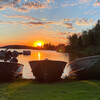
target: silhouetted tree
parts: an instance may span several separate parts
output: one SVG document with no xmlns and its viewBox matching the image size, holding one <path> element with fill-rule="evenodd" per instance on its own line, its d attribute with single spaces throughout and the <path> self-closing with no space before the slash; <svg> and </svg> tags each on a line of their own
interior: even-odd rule
<svg viewBox="0 0 100 100">
<path fill-rule="evenodd" d="M 98 20 L 96 25 L 91 29 L 86 31 L 87 30 L 83 31 L 82 30 L 82 34 L 83 35 L 79 36 L 76 34 L 73 35 L 68 37 L 69 41 L 69 45 L 65 48 L 69 48 L 68 49 L 73 51 L 74 48 L 75 50 L 81 52 L 79 51 L 83 51 L 81 50 L 88 52 L 86 51 L 90 51 L 88 53 L 96 54 L 98 52 L 99 55 L 100 53 L 99 49 L 100 51 L 100 20 Z"/>
<path fill-rule="evenodd" d="M 43 48 L 47 50 L 56 50 L 56 46 L 52 45 L 50 44 L 52 43 L 48 43 L 43 45 L 45 46 Z"/>
</svg>

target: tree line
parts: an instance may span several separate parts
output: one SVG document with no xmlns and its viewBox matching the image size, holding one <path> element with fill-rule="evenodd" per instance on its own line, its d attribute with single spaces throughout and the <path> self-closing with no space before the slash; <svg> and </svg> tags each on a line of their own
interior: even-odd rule
<svg viewBox="0 0 100 100">
<path fill-rule="evenodd" d="M 70 52 L 74 53 L 72 52 L 76 53 L 75 52 L 84 54 L 85 56 L 85 54 L 88 55 L 96 55 L 100 54 L 100 20 L 98 20 L 97 24 L 91 29 L 83 31 L 82 30 L 82 35 L 79 35 L 75 34 L 71 36 L 68 37 L 69 43 L 70 44 L 66 46 L 66 52 Z"/>
</svg>

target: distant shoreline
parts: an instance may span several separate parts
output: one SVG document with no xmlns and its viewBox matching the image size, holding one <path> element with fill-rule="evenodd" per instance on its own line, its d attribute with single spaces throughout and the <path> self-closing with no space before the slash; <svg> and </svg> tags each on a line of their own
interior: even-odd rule
<svg viewBox="0 0 100 100">
<path fill-rule="evenodd" d="M 40 47 L 40 48 L 30 46 L 22 45 L 6 45 L 8 46 L 4 46 L 0 47 L 0 49 L 7 49 L 5 48 L 12 49 L 25 49 L 38 50 L 48 50 L 57 51 L 55 50 L 49 49 L 45 49 Z"/>
</svg>

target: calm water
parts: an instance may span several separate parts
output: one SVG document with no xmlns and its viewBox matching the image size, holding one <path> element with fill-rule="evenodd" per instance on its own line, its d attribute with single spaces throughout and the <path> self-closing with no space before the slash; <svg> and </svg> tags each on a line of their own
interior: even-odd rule
<svg viewBox="0 0 100 100">
<path fill-rule="evenodd" d="M 55 51 L 45 50 L 29 50 L 31 51 L 31 55 L 27 56 L 23 55 L 19 55 L 18 58 L 18 62 L 24 65 L 23 72 L 23 78 L 28 78 L 26 79 L 34 78 L 34 76 L 32 74 L 31 69 L 28 62 L 34 60 L 42 60 L 47 58 L 51 60 L 55 60 L 66 61 L 68 64 L 69 62 L 69 55 L 66 53 L 60 53 Z M 63 75 L 64 77 L 67 73 L 67 68 L 65 68 Z M 16 50 L 20 52 L 24 51 L 22 49 L 20 49 L 22 50 Z M 12 49 L 11 51 L 13 51 Z"/>
</svg>

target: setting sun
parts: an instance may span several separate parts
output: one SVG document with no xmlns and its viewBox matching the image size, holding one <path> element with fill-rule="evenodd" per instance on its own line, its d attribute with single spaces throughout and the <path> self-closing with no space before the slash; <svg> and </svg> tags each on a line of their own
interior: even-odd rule
<svg viewBox="0 0 100 100">
<path fill-rule="evenodd" d="M 40 47 L 44 45 L 44 42 L 42 41 L 38 41 L 34 43 L 34 47 Z"/>
</svg>

